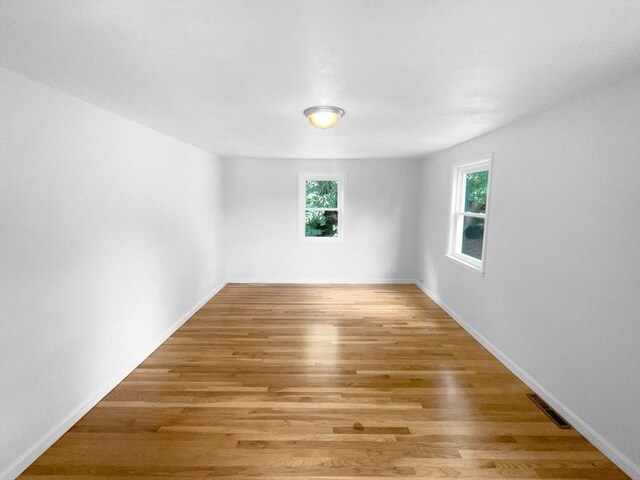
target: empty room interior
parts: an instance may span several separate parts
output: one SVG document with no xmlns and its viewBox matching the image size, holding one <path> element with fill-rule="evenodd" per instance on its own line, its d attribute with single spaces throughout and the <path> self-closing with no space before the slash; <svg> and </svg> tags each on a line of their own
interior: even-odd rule
<svg viewBox="0 0 640 480">
<path fill-rule="evenodd" d="M 535 479 L 640 479 L 640 0 L 0 0 L 0 479 L 226 479 L 230 480 Z"/>
</svg>

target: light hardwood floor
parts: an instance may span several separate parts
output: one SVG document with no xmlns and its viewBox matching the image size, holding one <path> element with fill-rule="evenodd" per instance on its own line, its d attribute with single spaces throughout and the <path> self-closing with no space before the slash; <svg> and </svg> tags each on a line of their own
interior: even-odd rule
<svg viewBox="0 0 640 480">
<path fill-rule="evenodd" d="M 137 478 L 312 479 L 354 479 L 411 478 L 615 479 L 628 478 L 574 430 L 560 430 L 524 396 L 529 390 L 443 311 L 413 285 L 363 286 L 313 286 L 287 285 L 253 286 L 229 284 L 45 453 L 24 473 L 24 478 L 84 478 L 117 477 L 121 480 Z"/>
</svg>

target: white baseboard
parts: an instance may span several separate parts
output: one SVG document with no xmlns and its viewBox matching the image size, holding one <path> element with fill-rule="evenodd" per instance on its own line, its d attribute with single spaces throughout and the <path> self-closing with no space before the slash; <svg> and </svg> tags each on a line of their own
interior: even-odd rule
<svg viewBox="0 0 640 480">
<path fill-rule="evenodd" d="M 634 480 L 640 480 L 640 467 L 634 463 L 583 420 L 547 390 L 536 380 L 501 351 L 479 332 L 475 329 L 441 299 L 419 282 L 414 282 L 421 290 L 444 310 L 463 328 L 470 334 L 526 385 L 541 397 L 568 421 L 572 426 L 622 470 Z"/>
<path fill-rule="evenodd" d="M 372 284 L 414 284 L 416 283 L 415 279 L 319 279 L 250 279 L 240 279 L 237 278 L 233 279 L 229 279 L 227 283 L 234 283 L 247 284 L 251 283 L 256 284 L 262 283 L 271 284 L 311 284 L 315 285 L 324 284 L 330 284 L 334 285 L 345 284 L 357 284 L 361 285 Z"/>
<path fill-rule="evenodd" d="M 161 345 L 179 328 L 225 286 L 228 282 L 223 282 L 215 288 L 186 313 L 166 331 L 129 363 L 129 365 L 74 410 L 61 422 L 47 433 L 34 445 L 0 473 L 0 479 L 5 480 L 15 479 L 19 475 L 76 423 L 92 408 Z"/>
</svg>

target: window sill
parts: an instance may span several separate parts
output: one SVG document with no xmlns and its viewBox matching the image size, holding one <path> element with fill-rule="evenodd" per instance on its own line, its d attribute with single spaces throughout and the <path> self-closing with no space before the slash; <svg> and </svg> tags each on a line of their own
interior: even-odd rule
<svg viewBox="0 0 640 480">
<path fill-rule="evenodd" d="M 479 267 L 471 263 L 464 260 L 465 259 L 453 255 L 448 253 L 444 255 L 449 259 L 453 261 L 453 262 L 467 270 L 472 272 L 481 277 L 485 276 L 484 275 L 484 271 L 482 266 Z"/>
<path fill-rule="evenodd" d="M 343 238 L 329 237 L 303 237 L 299 239 L 299 243 L 310 244 L 340 244 L 344 243 Z"/>
</svg>

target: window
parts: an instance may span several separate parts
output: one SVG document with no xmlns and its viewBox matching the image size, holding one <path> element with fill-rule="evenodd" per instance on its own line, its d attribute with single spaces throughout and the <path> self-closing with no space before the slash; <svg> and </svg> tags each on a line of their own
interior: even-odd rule
<svg viewBox="0 0 640 480">
<path fill-rule="evenodd" d="M 491 164 L 491 156 L 481 160 L 454 166 L 449 240 L 447 256 L 478 272 L 483 275 L 486 244 L 486 237 Z"/>
<path fill-rule="evenodd" d="M 344 175 L 307 174 L 299 174 L 299 212 L 300 238 L 307 241 L 343 241 L 343 221 Z"/>
</svg>

